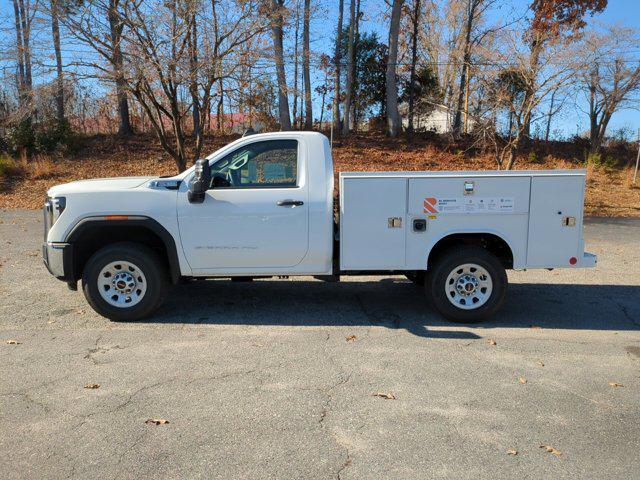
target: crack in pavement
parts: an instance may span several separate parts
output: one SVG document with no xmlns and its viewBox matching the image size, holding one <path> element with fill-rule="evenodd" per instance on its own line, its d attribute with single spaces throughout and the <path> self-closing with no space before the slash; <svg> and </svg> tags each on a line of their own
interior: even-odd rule
<svg viewBox="0 0 640 480">
<path fill-rule="evenodd" d="M 87 349 L 87 352 L 84 358 L 89 360 L 95 365 L 100 365 L 100 363 L 94 356 L 97 354 L 103 354 L 108 352 L 112 350 L 122 350 L 126 348 L 121 346 L 117 344 L 113 346 L 106 347 L 102 347 L 98 345 L 105 333 L 101 333 L 95 341 L 94 343 L 94 347 Z"/>
<path fill-rule="evenodd" d="M 351 379 L 352 373 L 345 372 L 337 363 L 332 355 L 327 352 L 327 345 L 331 334 L 327 332 L 324 344 L 325 344 L 324 350 L 327 358 L 332 365 L 338 372 L 338 380 L 325 389 L 316 389 L 325 395 L 325 400 L 318 420 L 318 424 L 343 451 L 345 459 L 339 467 L 335 475 L 338 480 L 340 480 L 342 473 L 353 461 L 348 447 L 341 442 L 334 433 L 329 430 L 325 423 L 332 402 L 334 398 L 334 391 L 340 387 L 346 385 Z"/>
</svg>

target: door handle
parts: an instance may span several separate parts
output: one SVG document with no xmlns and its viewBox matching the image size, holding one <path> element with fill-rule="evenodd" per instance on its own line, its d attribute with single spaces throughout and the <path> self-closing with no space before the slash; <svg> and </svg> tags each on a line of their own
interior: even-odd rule
<svg viewBox="0 0 640 480">
<path fill-rule="evenodd" d="M 288 200 L 282 200 L 277 202 L 277 205 L 285 207 L 289 206 L 293 207 L 297 206 L 301 206 L 305 203 L 302 201 L 297 201 L 286 199 Z"/>
</svg>

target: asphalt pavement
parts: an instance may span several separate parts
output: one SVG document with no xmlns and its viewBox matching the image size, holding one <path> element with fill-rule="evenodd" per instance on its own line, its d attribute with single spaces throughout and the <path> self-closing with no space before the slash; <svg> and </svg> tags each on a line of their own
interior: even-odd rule
<svg viewBox="0 0 640 480">
<path fill-rule="evenodd" d="M 339 283 L 325 283 L 307 278 L 247 282 L 203 281 L 177 286 L 155 318 L 143 322 L 112 323 L 92 312 L 83 297 L 49 275 L 41 261 L 42 224 L 40 211 L 0 211 L 0 476 L 7 479 L 64 478 L 387 479 L 439 478 L 462 479 L 621 479 L 640 478 L 640 219 L 588 219 L 585 230 L 586 248 L 599 256 L 597 269 L 511 272 L 507 305 L 492 321 L 472 327 L 443 321 L 425 302 L 422 291 L 401 277 L 355 277 Z M 150 419 L 168 421 L 156 426 Z"/>
</svg>

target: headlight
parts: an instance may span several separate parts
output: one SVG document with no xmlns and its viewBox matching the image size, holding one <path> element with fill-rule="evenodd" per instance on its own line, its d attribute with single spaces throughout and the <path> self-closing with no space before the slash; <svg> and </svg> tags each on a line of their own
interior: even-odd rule
<svg viewBox="0 0 640 480">
<path fill-rule="evenodd" d="M 64 210 L 66 206 L 66 197 L 48 197 L 46 201 L 44 206 L 45 226 L 45 238 L 49 229 L 52 227 Z"/>
</svg>

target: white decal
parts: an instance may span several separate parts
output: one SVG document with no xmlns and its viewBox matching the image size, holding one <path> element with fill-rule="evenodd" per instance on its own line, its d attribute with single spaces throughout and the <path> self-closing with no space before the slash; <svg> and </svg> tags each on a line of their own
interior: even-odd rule
<svg viewBox="0 0 640 480">
<path fill-rule="evenodd" d="M 476 214 L 489 213 L 508 213 L 514 211 L 514 197 L 479 197 L 469 196 L 467 197 L 439 198 L 432 198 L 425 199 L 424 206 L 424 213 L 472 213 Z M 437 200 L 430 206 L 432 200 Z"/>
</svg>

